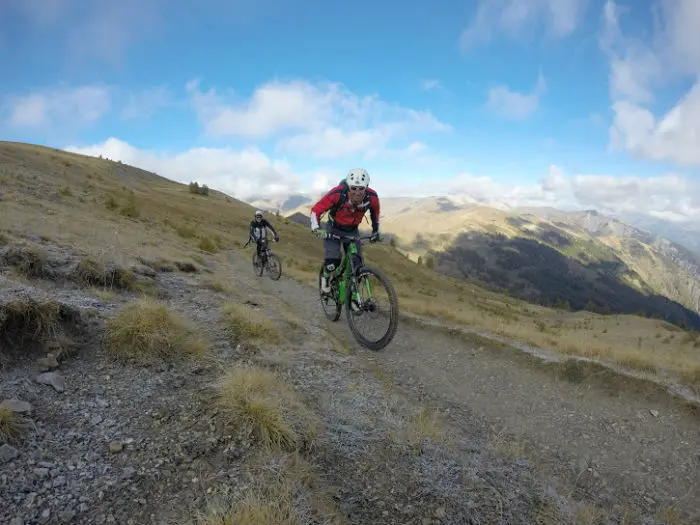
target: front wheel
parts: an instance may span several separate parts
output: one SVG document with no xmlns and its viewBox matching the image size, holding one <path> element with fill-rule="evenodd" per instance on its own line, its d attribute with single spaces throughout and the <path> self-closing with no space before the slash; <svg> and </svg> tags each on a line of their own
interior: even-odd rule
<svg viewBox="0 0 700 525">
<path fill-rule="evenodd" d="M 269 273 L 270 278 L 274 280 L 278 280 L 281 276 L 282 270 L 282 265 L 281 261 L 276 254 L 270 254 L 267 258 L 267 269 Z"/>
<path fill-rule="evenodd" d="M 399 308 L 397 295 L 388 277 L 381 272 L 365 265 L 358 273 L 357 277 L 351 280 L 351 288 L 346 298 L 346 313 L 349 326 L 353 335 L 362 346 L 375 351 L 381 350 L 391 342 L 396 332 L 398 325 Z M 374 335 L 365 335 L 365 324 L 374 324 L 377 321 L 383 328 L 369 332 Z"/>
<path fill-rule="evenodd" d="M 339 320 L 342 310 L 342 303 L 339 302 L 338 297 L 339 295 L 337 286 L 334 282 L 331 286 L 331 292 L 328 294 L 324 293 L 321 288 L 321 279 L 324 272 L 324 268 L 322 264 L 319 274 L 318 281 L 318 287 L 321 305 L 328 320 L 335 322 Z"/>
<path fill-rule="evenodd" d="M 264 269 L 261 258 L 256 251 L 256 252 L 253 253 L 253 257 L 252 261 L 254 270 L 256 276 L 262 276 Z"/>
</svg>

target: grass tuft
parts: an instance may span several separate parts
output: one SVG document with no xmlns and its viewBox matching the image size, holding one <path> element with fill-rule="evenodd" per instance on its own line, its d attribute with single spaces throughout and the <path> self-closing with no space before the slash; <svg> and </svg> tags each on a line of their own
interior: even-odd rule
<svg viewBox="0 0 700 525">
<path fill-rule="evenodd" d="M 39 278 L 45 276 L 48 263 L 48 256 L 46 252 L 42 247 L 38 246 L 12 245 L 5 253 L 3 258 L 5 263 L 15 268 L 22 276 L 30 278 Z"/>
<path fill-rule="evenodd" d="M 21 434 L 21 427 L 13 411 L 8 408 L 0 408 L 0 442 L 4 442 L 7 443 L 15 441 Z"/>
<path fill-rule="evenodd" d="M 272 371 L 254 366 L 236 367 L 224 376 L 220 393 L 220 404 L 235 422 L 244 425 L 264 447 L 271 449 L 296 450 L 310 447 L 315 437 L 319 423 L 310 410 L 305 406 L 296 392 L 289 384 Z"/>
<path fill-rule="evenodd" d="M 101 262 L 87 256 L 77 265 L 72 274 L 73 280 L 83 287 L 99 286 L 111 289 L 115 288 L 135 291 L 139 289 L 138 283 L 135 274 L 129 270 L 116 266 L 109 267 Z"/>
<path fill-rule="evenodd" d="M 250 305 L 233 302 L 228 302 L 221 307 L 221 317 L 231 338 L 237 341 L 272 342 L 277 342 L 280 338 L 277 329 L 270 319 L 261 312 Z"/>
<path fill-rule="evenodd" d="M 246 487 L 245 491 L 225 494 L 225 490 L 210 497 L 207 512 L 196 517 L 194 521 L 199 525 L 235 525 L 244 524 L 267 525 L 294 525 L 313 522 L 341 524 L 347 523 L 337 506 L 325 489 L 318 486 L 312 466 L 296 452 L 282 455 L 270 454 L 266 451 L 253 458 L 245 474 L 250 477 L 250 482 L 245 482 Z"/>
<path fill-rule="evenodd" d="M 447 433 L 446 427 L 444 423 L 435 412 L 422 406 L 409 420 L 406 429 L 409 446 L 417 456 L 422 452 L 424 443 L 429 441 L 439 445 L 445 441 Z"/>
<path fill-rule="evenodd" d="M 34 345 L 39 344 L 43 345 L 48 342 L 60 339 L 61 321 L 69 315 L 77 315 L 75 311 L 69 309 L 54 301 L 43 301 L 28 297 L 18 297 L 5 302 L 0 301 L 0 357 L 5 357 L 12 353 L 27 353 Z"/>
<path fill-rule="evenodd" d="M 103 343 L 107 349 L 114 357 L 122 359 L 134 359 L 141 362 L 149 362 L 154 360 L 196 356 L 202 356 L 207 350 L 206 341 L 189 325 L 183 317 L 168 310 L 166 306 L 149 297 L 145 297 L 124 307 L 108 323 Z"/>
</svg>

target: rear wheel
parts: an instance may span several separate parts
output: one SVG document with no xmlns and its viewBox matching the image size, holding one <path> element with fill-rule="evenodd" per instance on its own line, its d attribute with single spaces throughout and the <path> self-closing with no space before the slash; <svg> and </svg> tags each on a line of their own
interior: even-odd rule
<svg viewBox="0 0 700 525">
<path fill-rule="evenodd" d="M 331 291 L 327 294 L 322 291 L 321 286 L 321 279 L 323 275 L 324 269 L 322 264 L 319 274 L 318 283 L 318 288 L 320 296 L 320 303 L 328 320 L 335 322 L 341 317 L 342 305 L 338 300 L 339 293 L 336 282 L 331 284 Z"/>
<path fill-rule="evenodd" d="M 356 279 L 351 280 L 350 289 L 346 299 L 346 313 L 349 326 L 356 340 L 362 345 L 371 350 L 377 351 L 382 349 L 390 343 L 397 331 L 399 310 L 397 295 L 389 279 L 381 271 L 365 266 L 358 271 Z M 365 326 L 376 324 L 380 325 L 379 329 L 367 331 Z"/>
<path fill-rule="evenodd" d="M 274 280 L 278 280 L 281 276 L 282 270 L 282 265 L 281 261 L 276 254 L 270 254 L 267 258 L 267 268 L 270 278 Z"/>
</svg>

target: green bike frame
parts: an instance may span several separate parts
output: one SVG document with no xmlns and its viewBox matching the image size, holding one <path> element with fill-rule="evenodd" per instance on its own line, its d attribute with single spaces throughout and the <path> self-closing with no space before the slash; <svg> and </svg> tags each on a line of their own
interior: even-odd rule
<svg viewBox="0 0 700 525">
<path fill-rule="evenodd" d="M 353 256 L 358 254 L 357 246 L 355 241 L 350 241 L 343 252 L 341 263 L 337 269 L 330 274 L 331 279 L 337 279 L 339 288 L 338 304 L 344 304 L 350 285 L 351 277 L 355 274 L 356 268 L 353 262 Z M 369 297 L 371 297 L 371 287 L 369 281 L 365 279 L 365 286 Z"/>
</svg>

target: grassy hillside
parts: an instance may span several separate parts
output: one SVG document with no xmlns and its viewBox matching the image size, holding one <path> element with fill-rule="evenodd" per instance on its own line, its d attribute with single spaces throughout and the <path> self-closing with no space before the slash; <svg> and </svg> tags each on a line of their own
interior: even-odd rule
<svg viewBox="0 0 700 525">
<path fill-rule="evenodd" d="M 97 260 L 125 265 L 137 262 L 152 264 L 191 264 L 202 267 L 204 253 L 216 258 L 226 258 L 226 250 L 242 251 L 254 208 L 213 190 L 207 195 L 192 193 L 187 186 L 123 164 L 37 146 L 3 142 L 0 146 L 1 215 L 3 256 L 7 258 L 17 246 L 40 250 L 42 243 L 51 242 L 80 249 Z M 700 341 L 696 333 L 682 331 L 664 322 L 630 316 L 602 316 L 585 312 L 575 313 L 533 305 L 442 274 L 409 260 L 389 244 L 367 246 L 365 253 L 369 263 L 385 270 L 396 285 L 402 311 L 444 319 L 566 354 L 603 358 L 650 373 L 666 370 L 690 384 L 700 383 Z M 280 233 L 281 242 L 271 247 L 282 256 L 284 274 L 315 286 L 322 257 L 322 243 L 310 235 L 307 227 L 272 216 L 271 220 Z M 252 248 L 246 251 L 252 259 Z"/>
<path fill-rule="evenodd" d="M 388 204 L 382 227 L 397 236 L 400 247 L 415 260 L 431 260 L 437 269 L 452 276 L 465 278 L 528 301 L 547 306 L 558 305 L 579 310 L 633 314 L 657 317 L 681 326 L 700 328 L 699 306 L 700 302 L 700 267 L 692 254 L 680 247 L 593 212 L 568 213 L 549 209 L 508 211 L 476 205 L 463 205 L 445 197 L 416 200 L 411 206 Z M 540 212 L 549 219 L 533 215 Z"/>
</svg>

